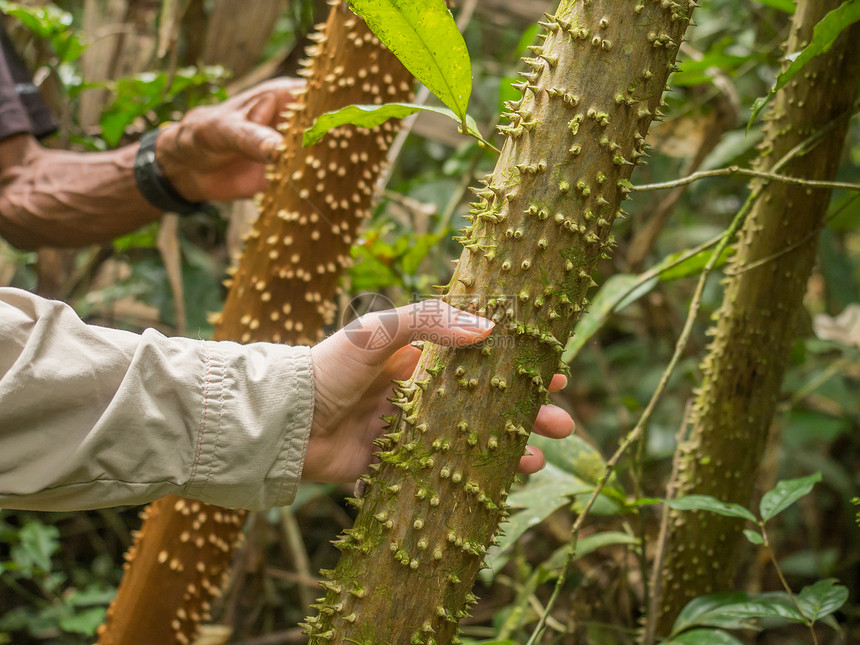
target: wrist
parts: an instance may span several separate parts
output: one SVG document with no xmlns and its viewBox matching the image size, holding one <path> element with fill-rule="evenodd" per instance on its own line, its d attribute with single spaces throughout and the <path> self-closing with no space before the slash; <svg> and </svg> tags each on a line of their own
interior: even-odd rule
<svg viewBox="0 0 860 645">
<path fill-rule="evenodd" d="M 188 215 L 208 209 L 210 205 L 201 199 L 195 200 L 193 194 L 183 185 L 188 182 L 180 181 L 178 188 L 174 182 L 183 178 L 182 174 L 170 169 L 179 166 L 171 159 L 171 155 L 158 153 L 159 148 L 164 151 L 165 139 L 169 150 L 169 132 L 172 128 L 149 131 L 141 138 L 134 164 L 134 173 L 136 184 L 143 197 L 158 209 L 167 212 L 172 212 L 182 215 Z M 168 166 L 167 174 L 162 165 L 165 161 Z"/>
<path fill-rule="evenodd" d="M 190 202 L 204 202 L 206 197 L 199 188 L 194 173 L 189 167 L 187 161 L 180 152 L 179 139 L 182 133 L 183 124 L 175 122 L 161 125 L 158 136 L 155 142 L 155 159 L 159 166 L 164 177 L 182 198 Z"/>
</svg>

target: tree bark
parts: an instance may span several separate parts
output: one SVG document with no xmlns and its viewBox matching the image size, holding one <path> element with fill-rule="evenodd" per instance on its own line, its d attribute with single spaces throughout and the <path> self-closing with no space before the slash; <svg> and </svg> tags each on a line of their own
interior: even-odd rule
<svg viewBox="0 0 860 645">
<path fill-rule="evenodd" d="M 775 182 L 765 185 L 757 181 L 752 188 L 762 190 L 740 233 L 736 254 L 729 264 L 724 299 L 711 332 L 713 339 L 702 365 L 703 379 L 696 398 L 690 440 L 679 447 L 680 469 L 674 488 L 678 495 L 705 494 L 743 505 L 749 504 L 778 400 L 810 273 L 815 262 L 819 233 L 823 226 L 831 191 Z M 860 75 L 860 27 L 855 26 L 841 37 L 829 52 L 814 59 L 780 92 L 772 104 L 757 169 L 767 170 L 816 132 L 831 126 L 809 151 L 796 157 L 779 173 L 816 180 L 832 180 L 839 165 L 850 112 Z M 658 614 L 657 633 L 666 634 L 683 606 L 695 596 L 732 589 L 742 540 L 740 521 L 705 512 L 671 512 Z M 810 41 L 814 27 L 827 12 L 839 6 L 842 0 L 799 0 L 786 50 L 798 52 Z"/>
<path fill-rule="evenodd" d="M 350 126 L 336 129 L 327 140 L 304 150 L 301 145 L 302 133 L 319 114 L 351 104 L 409 100 L 413 79 L 394 56 L 385 49 L 361 21 L 338 2 L 333 5 L 327 23 L 319 27 L 302 74 L 308 78 L 307 90 L 287 110 L 283 151 L 261 203 L 261 214 L 250 234 L 239 266 L 231 280 L 226 306 L 216 320 L 216 340 L 263 341 L 314 344 L 322 335 L 322 326 L 331 322 L 335 309 L 333 302 L 341 272 L 350 262 L 349 246 L 362 219 L 369 214 L 373 186 L 397 126 L 393 122 L 367 132 Z M 143 513 L 144 523 L 127 557 L 127 570 L 100 634 L 100 645 L 152 643 L 189 643 L 208 616 L 212 600 L 219 595 L 244 523 L 245 511 L 221 508 L 170 496 L 151 504 Z"/>
<path fill-rule="evenodd" d="M 483 556 L 507 513 L 504 502 L 537 410 L 546 398 L 546 385 L 558 367 L 558 356 L 583 306 L 596 260 L 611 247 L 610 226 L 618 213 L 634 163 L 643 152 L 646 132 L 661 102 L 663 90 L 695 3 L 690 0 L 669 1 L 562 0 L 556 15 L 546 17 L 543 45 L 534 48 L 522 84 L 523 98 L 511 106 L 510 125 L 502 128 L 507 137 L 495 171 L 487 178 L 472 209 L 473 223 L 463 233 L 464 248 L 446 298 L 450 303 L 492 318 L 498 325 L 482 347 L 451 349 L 428 343 L 413 377 L 395 390 L 399 413 L 369 475 L 367 496 L 354 501 L 361 509 L 353 528 L 346 531 L 337 545 L 343 552 L 336 569 L 328 573 L 326 597 L 306 624 L 312 643 L 439 644 L 455 640 L 458 622 L 474 599 L 470 592 Z"/>
</svg>

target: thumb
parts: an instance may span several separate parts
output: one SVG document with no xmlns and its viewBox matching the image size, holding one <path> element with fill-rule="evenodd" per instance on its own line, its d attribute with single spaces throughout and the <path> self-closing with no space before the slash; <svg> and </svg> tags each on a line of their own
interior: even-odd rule
<svg viewBox="0 0 860 645">
<path fill-rule="evenodd" d="M 248 160 L 259 163 L 268 163 L 276 161 L 277 149 L 282 144 L 282 136 L 277 130 L 261 124 L 241 119 L 233 119 L 223 122 L 225 127 L 224 138 L 225 143 Z"/>
<path fill-rule="evenodd" d="M 343 341 L 349 343 L 362 354 L 362 362 L 371 365 L 383 363 L 399 349 L 413 341 L 423 340 L 450 347 L 462 347 L 476 343 L 486 338 L 495 326 L 492 321 L 455 308 L 439 300 L 426 300 L 418 303 L 390 310 L 368 314 L 357 319 L 335 334 L 342 335 Z"/>
</svg>

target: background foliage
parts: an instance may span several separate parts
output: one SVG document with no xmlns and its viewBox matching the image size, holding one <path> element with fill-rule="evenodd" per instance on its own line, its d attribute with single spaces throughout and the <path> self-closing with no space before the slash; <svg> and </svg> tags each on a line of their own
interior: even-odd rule
<svg viewBox="0 0 860 645">
<path fill-rule="evenodd" d="M 733 595 L 693 601 L 676 623 L 675 643 L 797 643 L 809 638 L 766 555 L 769 551 L 811 615 L 835 612 L 819 630 L 822 643 L 860 640 L 857 524 L 860 349 L 860 202 L 855 193 L 835 191 L 806 301 L 808 316 L 796 344 L 758 489 L 775 491 L 754 505 L 745 565 Z M 602 263 L 591 309 L 566 353 L 574 378 L 556 400 L 577 418 L 577 435 L 547 450 L 549 466 L 513 492 L 509 501 L 518 508 L 476 591 L 483 600 L 464 624 L 464 634 L 477 641 L 524 642 L 563 562 L 573 517 L 602 470 L 603 460 L 635 421 L 656 387 L 682 324 L 696 277 L 704 264 L 701 253 L 663 272 L 679 255 L 720 235 L 746 196 L 747 182 L 739 176 L 698 181 L 682 189 L 637 194 L 616 234 L 619 244 L 614 259 Z M 260 46 L 235 56 L 236 44 L 216 28 L 232 4 L 215 0 L 164 1 L 70 0 L 56 3 L 0 3 L 8 28 L 61 122 L 61 130 L 47 145 L 94 151 L 133 141 L 141 132 L 200 103 L 216 101 L 275 72 L 294 73 L 305 33 L 326 11 L 325 2 L 277 2 L 279 19 L 255 27 Z M 153 226 L 106 245 L 73 252 L 20 253 L 0 243 L 0 282 L 66 299 L 87 321 L 137 330 L 153 325 L 166 333 L 205 337 L 212 333 L 205 314 L 218 309 L 225 293 L 220 283 L 253 207 L 223 204 L 221 217 L 203 215 Z M 747 128 L 751 107 L 775 83 L 793 2 L 789 0 L 710 0 L 697 10 L 696 25 L 681 53 L 681 71 L 673 75 L 667 118 L 651 131 L 652 157 L 633 177 L 636 184 L 671 180 L 695 171 L 750 164 L 759 137 L 760 121 Z M 664 497 L 675 441 L 706 341 L 705 316 L 655 415 L 642 450 L 624 461 L 579 540 L 576 568 L 549 620 L 548 643 L 633 643 L 644 600 L 645 564 L 653 554 L 660 506 L 630 501 Z M 454 122 L 421 114 L 393 160 L 377 208 L 352 251 L 355 263 L 344 283 L 344 296 L 379 291 L 398 304 L 447 280 L 459 249 L 450 237 L 463 226 L 469 185 L 494 166 L 494 153 L 457 133 Z M 89 643 L 121 576 L 121 558 L 139 521 L 133 508 L 46 514 L 0 511 L 0 642 Z M 314 576 L 337 561 L 329 540 L 351 522 L 340 486 L 306 485 L 293 506 L 254 516 L 231 585 L 215 614 L 234 632 L 232 643 L 303 643 L 297 624 L 319 592 Z M 455 3 L 474 71 L 470 112 L 484 136 L 490 138 L 523 53 L 536 34 L 533 24 L 548 1 Z M 838 180 L 860 183 L 860 131 L 855 118 Z M 105 74 L 86 53 L 114 41 L 115 65 Z M 714 277 L 705 293 L 704 309 L 710 315 L 721 301 L 720 281 Z M 744 511 L 688 498 L 687 506 L 744 515 Z M 243 3 L 248 12 L 265 11 L 259 1 Z M 223 632 L 212 629 L 213 642 L 224 642 Z"/>
</svg>

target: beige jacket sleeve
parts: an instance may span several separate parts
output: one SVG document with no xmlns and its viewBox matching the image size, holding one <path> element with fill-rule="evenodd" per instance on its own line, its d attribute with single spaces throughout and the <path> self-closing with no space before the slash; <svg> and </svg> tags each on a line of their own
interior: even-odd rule
<svg viewBox="0 0 860 645">
<path fill-rule="evenodd" d="M 314 408 L 313 369 L 308 348 L 261 343 L 246 345 L 165 337 L 153 330 L 138 334 L 84 324 L 69 306 L 14 289 L 0 288 L 0 507 L 19 509 L 66 510 L 144 503 L 171 493 L 223 506 L 261 509 L 291 503 L 300 479 Z"/>
</svg>

